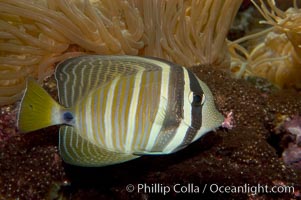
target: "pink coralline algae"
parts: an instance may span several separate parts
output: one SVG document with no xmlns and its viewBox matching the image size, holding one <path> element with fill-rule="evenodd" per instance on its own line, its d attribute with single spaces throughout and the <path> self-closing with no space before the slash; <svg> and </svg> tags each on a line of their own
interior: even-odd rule
<svg viewBox="0 0 301 200">
<path fill-rule="evenodd" d="M 293 142 L 289 144 L 287 149 L 285 149 L 282 155 L 283 159 L 286 164 L 291 166 L 294 168 L 301 170 L 301 117 L 299 116 L 295 116 L 297 117 L 294 117 L 290 120 L 286 122 L 285 121 L 284 127 L 291 135 Z"/>
<path fill-rule="evenodd" d="M 18 131 L 16 127 L 17 110 L 17 106 L 13 105 L 9 105 L 11 106 L 5 106 L 1 108 L 0 109 L 0 142 L 6 140 L 11 137 L 17 134 Z"/>
</svg>

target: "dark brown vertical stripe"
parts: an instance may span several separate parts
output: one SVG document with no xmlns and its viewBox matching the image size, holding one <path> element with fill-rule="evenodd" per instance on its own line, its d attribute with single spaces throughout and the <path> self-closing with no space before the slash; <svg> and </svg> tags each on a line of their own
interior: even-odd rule
<svg viewBox="0 0 301 200">
<path fill-rule="evenodd" d="M 202 124 L 202 106 L 193 106 L 192 104 L 191 111 L 191 121 L 192 121 L 190 126 L 186 133 L 183 142 L 173 151 L 177 151 L 184 148 L 191 143 L 193 139 L 197 133 L 200 129 Z M 190 88 L 193 93 L 201 96 L 203 95 L 203 91 L 196 77 L 191 71 L 187 70 L 188 72 L 189 77 L 190 81 Z"/>
<path fill-rule="evenodd" d="M 165 118 L 160 132 L 158 136 L 154 146 L 152 150 L 154 152 L 160 152 L 164 150 L 164 149 L 172 139 L 176 133 L 176 131 L 180 124 L 184 114 L 183 105 L 184 107 L 184 75 L 183 68 L 174 64 L 168 63 L 171 67 L 169 76 L 168 95 L 167 109 Z"/>
</svg>

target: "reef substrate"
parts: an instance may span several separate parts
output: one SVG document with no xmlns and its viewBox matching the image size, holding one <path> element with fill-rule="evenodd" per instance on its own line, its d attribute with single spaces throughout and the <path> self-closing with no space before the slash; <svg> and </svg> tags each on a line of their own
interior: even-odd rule
<svg viewBox="0 0 301 200">
<path fill-rule="evenodd" d="M 208 84 L 214 94 L 218 108 L 225 115 L 232 110 L 234 114 L 235 126 L 232 130 L 226 130 L 220 129 L 215 132 L 211 132 L 185 149 L 175 154 L 164 156 L 145 156 L 139 159 L 122 164 L 100 168 L 85 168 L 70 166 L 64 163 L 59 156 L 57 147 L 58 143 L 58 127 L 52 127 L 35 132 L 26 134 L 14 133 L 12 137 L 6 136 L 0 142 L 0 199 L 87 199 L 181 199 L 189 195 L 201 198 L 224 199 L 300 199 L 301 184 L 301 170 L 283 164 L 282 153 L 285 147 L 281 144 L 282 136 L 287 133 L 279 133 L 277 117 L 282 116 L 292 116 L 301 114 L 301 93 L 293 90 L 277 90 L 264 81 L 257 79 L 250 81 L 233 79 L 229 73 L 209 66 L 199 66 L 192 69 L 201 79 Z M 176 183 L 185 186 L 192 185 L 202 187 L 206 184 L 216 184 L 220 186 L 238 186 L 246 184 L 253 186 L 260 185 L 276 186 L 281 185 L 294 186 L 294 193 L 280 193 L 272 194 L 262 193 L 254 195 L 250 193 L 212 193 L 208 191 L 204 193 L 180 193 L 170 192 L 165 195 L 154 192 L 137 192 L 138 184 L 142 184 L 173 187 Z M 129 183 L 137 188 L 133 192 L 128 192 L 126 187 Z M 54 80 L 50 78 L 47 82 L 48 86 Z"/>
</svg>

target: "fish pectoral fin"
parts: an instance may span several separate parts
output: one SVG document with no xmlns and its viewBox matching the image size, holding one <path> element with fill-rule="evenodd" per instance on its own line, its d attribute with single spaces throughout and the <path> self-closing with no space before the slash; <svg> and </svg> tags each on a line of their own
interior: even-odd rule
<svg viewBox="0 0 301 200">
<path fill-rule="evenodd" d="M 60 154 L 65 162 L 69 164 L 80 166 L 89 167 L 98 167 L 116 164 L 128 161 L 139 157 L 140 156 L 130 154 L 126 154 L 118 152 L 111 151 L 104 148 L 96 145 L 92 143 L 86 139 L 80 136 L 73 127 L 69 126 L 63 126 L 60 128 L 59 139 L 59 148 Z"/>
</svg>

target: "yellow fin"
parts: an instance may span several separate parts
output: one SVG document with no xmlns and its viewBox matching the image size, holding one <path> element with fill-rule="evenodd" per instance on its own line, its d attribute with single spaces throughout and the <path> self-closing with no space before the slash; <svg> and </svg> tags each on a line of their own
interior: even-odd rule
<svg viewBox="0 0 301 200">
<path fill-rule="evenodd" d="M 61 106 L 57 103 L 55 101 L 34 79 L 30 78 L 27 81 L 27 87 L 24 95 L 22 100 L 18 116 L 18 127 L 21 132 L 29 132 L 60 123 L 60 118 L 59 113 Z"/>
</svg>

